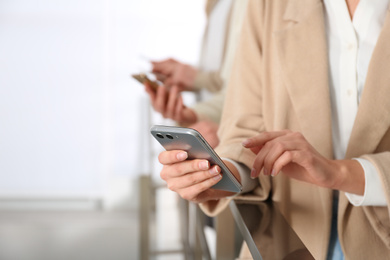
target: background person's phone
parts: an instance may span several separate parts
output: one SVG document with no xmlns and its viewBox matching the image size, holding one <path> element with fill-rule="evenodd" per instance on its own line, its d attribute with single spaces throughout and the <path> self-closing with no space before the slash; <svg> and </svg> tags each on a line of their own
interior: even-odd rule
<svg viewBox="0 0 390 260">
<path fill-rule="evenodd" d="M 189 128 L 156 125 L 151 128 L 151 133 L 158 142 L 167 150 L 185 150 L 188 154 L 188 159 L 207 159 L 210 163 L 210 165 L 220 165 L 222 172 L 222 179 L 211 188 L 234 192 L 239 192 L 243 189 L 241 185 L 213 149 L 201 135 L 199 132 L 193 129 Z"/>
<path fill-rule="evenodd" d="M 158 86 L 162 84 L 162 83 L 157 80 L 155 75 L 154 75 L 151 73 L 140 73 L 138 74 L 132 74 L 131 76 L 135 79 L 142 84 L 146 83 L 146 82 L 151 86 L 154 91 L 157 91 Z"/>
</svg>

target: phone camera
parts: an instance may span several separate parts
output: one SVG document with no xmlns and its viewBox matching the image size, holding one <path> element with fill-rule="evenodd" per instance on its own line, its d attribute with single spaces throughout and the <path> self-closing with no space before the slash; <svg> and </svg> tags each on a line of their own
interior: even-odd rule
<svg viewBox="0 0 390 260">
<path fill-rule="evenodd" d="M 172 136 L 168 134 L 168 135 L 165 136 L 169 139 L 173 139 L 173 136 Z"/>
<path fill-rule="evenodd" d="M 156 136 L 161 139 L 163 139 L 165 137 L 161 134 L 157 133 Z"/>
</svg>

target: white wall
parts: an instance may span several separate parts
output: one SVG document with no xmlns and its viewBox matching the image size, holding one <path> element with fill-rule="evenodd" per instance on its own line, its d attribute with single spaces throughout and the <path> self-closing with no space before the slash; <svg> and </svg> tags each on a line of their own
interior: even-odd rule
<svg viewBox="0 0 390 260">
<path fill-rule="evenodd" d="M 114 184 L 138 176 L 144 169 L 142 161 L 146 155 L 140 149 L 150 135 L 144 121 L 146 96 L 141 85 L 129 78 L 129 74 L 148 67 L 143 57 L 160 59 L 171 56 L 196 65 L 204 23 L 203 9 L 204 1 L 194 0 L 55 0 L 28 1 L 24 0 L 0 0 L 0 197 L 95 197 L 119 188 Z"/>
</svg>

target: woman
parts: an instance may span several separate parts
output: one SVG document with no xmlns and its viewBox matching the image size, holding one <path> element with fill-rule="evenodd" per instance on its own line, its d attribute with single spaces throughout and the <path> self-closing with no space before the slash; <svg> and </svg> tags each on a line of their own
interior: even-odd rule
<svg viewBox="0 0 390 260">
<path fill-rule="evenodd" d="M 388 204 L 390 197 L 390 83 L 387 69 L 390 65 L 390 18 L 388 14 L 388 0 L 363 0 L 357 1 L 323 0 L 291 1 L 285 0 L 255 0 L 249 2 L 247 18 L 242 34 L 241 42 L 227 92 L 225 107 L 219 132 L 221 142 L 217 150 L 242 183 L 249 175 L 259 181 L 259 186 L 242 197 L 261 200 L 272 199 L 279 207 L 283 215 L 316 259 L 388 259 L 390 250 L 390 225 Z M 220 171 L 218 166 L 206 166 L 199 161 L 185 160 L 187 154 L 183 151 L 162 152 L 158 158 L 164 166 L 160 176 L 184 198 L 202 203 L 202 208 L 210 215 L 218 214 L 227 204 L 229 193 L 210 189 L 219 179 L 214 177 Z"/>
</svg>

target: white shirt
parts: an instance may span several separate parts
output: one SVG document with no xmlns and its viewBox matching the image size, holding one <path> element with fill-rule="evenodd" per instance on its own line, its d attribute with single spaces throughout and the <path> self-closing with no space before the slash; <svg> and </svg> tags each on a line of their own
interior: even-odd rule
<svg viewBox="0 0 390 260">
<path fill-rule="evenodd" d="M 360 0 L 352 21 L 345 0 L 324 0 L 325 8 L 326 27 L 328 46 L 331 105 L 332 113 L 332 131 L 334 155 L 336 159 L 344 159 L 357 111 L 360 99 L 364 86 L 370 60 L 378 38 L 383 26 L 389 3 L 389 0 Z M 356 206 L 368 205 L 373 206 L 386 206 L 387 204 L 378 172 L 375 167 L 370 161 L 363 159 L 355 159 L 363 166 L 365 177 L 365 191 L 363 196 L 347 193 L 346 194 L 351 203 Z M 253 187 L 254 183 L 249 181 L 249 170 L 241 165 L 229 160 L 236 166 L 240 173 L 243 186 L 243 192 L 248 191 Z"/>
<path fill-rule="evenodd" d="M 387 11 L 389 0 L 360 0 L 353 17 L 353 21 L 351 21 L 346 1 L 336 0 L 324 0 L 328 48 L 331 104 L 332 114 L 332 124 L 333 150 L 336 159 L 343 159 L 345 155 L 356 116 L 360 99 L 364 86 L 369 65 L 373 51 L 382 28 Z M 347 197 L 353 205 L 387 205 L 377 170 L 370 161 L 362 159 L 357 159 L 364 169 L 365 175 L 365 191 L 363 196 L 359 196 L 347 193 Z"/>
</svg>

